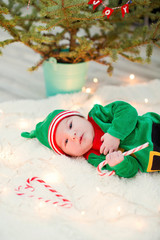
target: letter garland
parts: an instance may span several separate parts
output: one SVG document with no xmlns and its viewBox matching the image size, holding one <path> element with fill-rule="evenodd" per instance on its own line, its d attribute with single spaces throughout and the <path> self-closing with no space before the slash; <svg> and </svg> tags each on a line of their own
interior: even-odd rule
<svg viewBox="0 0 160 240">
<path fill-rule="evenodd" d="M 30 1 L 31 0 L 28 1 L 27 10 L 29 9 Z"/>
<path fill-rule="evenodd" d="M 124 19 L 124 15 L 127 13 L 129 13 L 129 8 L 128 4 L 132 3 L 132 1 L 130 0 L 128 0 L 126 4 L 120 7 L 116 7 L 112 8 L 106 7 L 106 4 L 105 6 L 102 0 L 91 0 L 87 3 L 89 4 L 93 4 L 93 10 L 101 4 L 105 7 L 102 13 L 104 18 L 104 16 L 107 16 L 108 20 L 109 18 L 113 12 L 115 8 L 116 9 L 121 8 L 122 16 Z"/>
</svg>

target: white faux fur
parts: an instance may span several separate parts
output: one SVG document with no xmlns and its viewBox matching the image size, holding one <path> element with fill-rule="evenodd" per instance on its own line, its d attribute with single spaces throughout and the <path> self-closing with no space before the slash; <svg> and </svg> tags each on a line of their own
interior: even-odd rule
<svg viewBox="0 0 160 240">
<path fill-rule="evenodd" d="M 154 111 L 160 114 L 160 80 L 154 80 L 147 84 L 143 84 L 132 86 L 104 86 L 98 89 L 93 96 L 84 93 L 80 93 L 69 95 L 58 95 L 48 99 L 35 101 L 31 100 L 8 102 L 0 104 L 0 240 L 26 240 L 30 239 L 49 240 L 114 240 L 118 239 L 129 240 L 160 240 L 160 177 L 159 173 L 150 173 L 146 174 L 138 173 L 133 179 L 126 179 L 115 176 L 109 177 L 100 177 L 97 173 L 95 168 L 90 165 L 82 158 L 70 158 L 63 156 L 58 156 L 42 145 L 35 139 L 27 139 L 21 138 L 20 132 L 34 130 L 36 123 L 45 118 L 47 114 L 57 108 L 72 109 L 80 110 L 86 116 L 89 109 L 94 103 L 99 102 L 106 104 L 115 100 L 122 100 L 127 101 L 137 108 L 140 115 L 148 111 Z M 24 184 L 27 178 L 33 177 L 37 176 L 44 180 L 72 202 L 73 206 L 71 209 L 56 207 L 50 204 L 40 204 L 40 201 L 21 196 L 16 195 L 14 189 L 18 186 Z M 47 199 L 53 198 L 53 194 L 46 190 L 36 183 L 34 183 L 37 196 L 42 196 Z M 149 103 L 144 103 L 147 97 Z"/>
</svg>

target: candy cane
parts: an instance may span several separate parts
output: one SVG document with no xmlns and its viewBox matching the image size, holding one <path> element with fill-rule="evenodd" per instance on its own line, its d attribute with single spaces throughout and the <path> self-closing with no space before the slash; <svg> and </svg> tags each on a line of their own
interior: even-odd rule
<svg viewBox="0 0 160 240">
<path fill-rule="evenodd" d="M 102 172 L 101 169 L 108 163 L 107 160 L 105 160 L 99 164 L 97 168 L 98 174 L 101 176 L 103 176 L 107 174 L 107 176 L 111 176 L 115 174 L 115 171 L 112 171 L 108 173 L 106 172 Z M 123 153 L 123 156 L 131 155 L 132 154 L 145 148 L 149 146 L 149 144 L 147 141 L 146 143 L 130 150 Z"/>
<path fill-rule="evenodd" d="M 23 191 L 21 190 L 22 188 L 22 186 L 19 186 L 16 190 L 15 188 L 16 194 L 20 196 L 25 195 L 30 198 L 39 199 L 37 200 L 42 200 L 47 203 L 51 203 L 58 206 L 69 208 L 72 206 L 72 203 L 67 199 L 59 193 L 49 185 L 47 184 L 41 179 L 37 177 L 32 177 L 31 179 L 29 178 L 27 179 L 26 184 L 26 185 Z M 53 201 L 50 199 L 45 200 L 45 199 L 41 197 L 37 197 L 33 194 L 31 194 L 27 193 L 29 188 L 32 191 L 30 192 L 34 192 L 35 190 L 31 184 L 32 181 L 36 181 L 40 183 L 51 192 L 57 197 L 60 201 Z M 60 203 L 61 200 L 62 203 Z"/>
</svg>

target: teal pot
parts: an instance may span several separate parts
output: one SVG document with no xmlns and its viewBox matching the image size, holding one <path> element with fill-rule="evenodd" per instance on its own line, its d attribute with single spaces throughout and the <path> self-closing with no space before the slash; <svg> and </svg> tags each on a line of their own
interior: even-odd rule
<svg viewBox="0 0 160 240">
<path fill-rule="evenodd" d="M 51 96 L 62 93 L 71 93 L 81 91 L 81 90 L 84 85 L 86 81 L 88 69 L 88 63 L 86 62 L 78 63 L 74 64 L 66 63 L 57 63 L 57 60 L 52 57 L 45 61 L 44 60 L 43 67 L 44 74 L 46 89 L 46 94 L 47 96 Z"/>
</svg>

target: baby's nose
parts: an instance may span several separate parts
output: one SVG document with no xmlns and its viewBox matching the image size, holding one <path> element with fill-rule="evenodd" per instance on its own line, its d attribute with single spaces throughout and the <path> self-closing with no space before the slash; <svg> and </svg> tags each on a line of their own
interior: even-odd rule
<svg viewBox="0 0 160 240">
<path fill-rule="evenodd" d="M 78 140 L 78 138 L 76 132 L 73 132 L 71 138 L 73 141 Z"/>
</svg>

